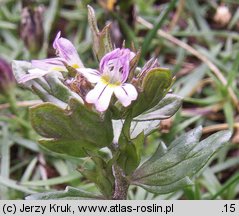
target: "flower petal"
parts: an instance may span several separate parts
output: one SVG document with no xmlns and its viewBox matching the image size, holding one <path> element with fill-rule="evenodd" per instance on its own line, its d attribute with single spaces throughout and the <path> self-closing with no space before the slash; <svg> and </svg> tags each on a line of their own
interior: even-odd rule
<svg viewBox="0 0 239 216">
<path fill-rule="evenodd" d="M 138 95 L 138 94 L 134 86 L 131 84 L 126 83 L 121 86 L 119 86 L 114 89 L 114 93 L 115 95 L 122 104 L 122 105 L 126 107 L 130 105 L 133 100 L 137 100 L 136 99 Z"/>
<path fill-rule="evenodd" d="M 30 80 L 41 77 L 47 74 L 48 73 L 50 72 L 48 71 L 43 70 L 36 68 L 28 70 L 29 74 L 23 75 L 18 81 L 18 83 L 24 83 Z"/>
<path fill-rule="evenodd" d="M 76 70 L 81 73 L 88 81 L 92 83 L 96 83 L 99 82 L 100 78 L 100 74 L 99 71 L 95 70 L 96 69 L 86 68 L 80 68 Z"/>
<path fill-rule="evenodd" d="M 67 71 L 67 70 L 63 63 L 63 59 L 61 58 L 48 58 L 50 59 L 37 60 L 33 60 L 31 61 L 33 69 L 34 68 L 38 68 L 44 70 L 51 71 L 49 70 L 62 71 Z"/>
<path fill-rule="evenodd" d="M 58 32 L 58 33 L 53 43 L 54 50 L 55 49 L 56 49 L 58 56 L 62 58 L 71 66 L 75 68 L 82 67 L 83 67 L 83 64 L 80 59 L 76 49 L 74 46 L 68 39 L 60 37 L 61 33 L 62 32 Z"/>
<path fill-rule="evenodd" d="M 100 73 L 111 77 L 115 81 L 119 81 L 123 83 L 127 80 L 129 72 L 130 66 L 130 62 L 135 55 L 136 54 L 132 52 L 128 49 L 124 48 L 120 49 L 118 48 L 108 53 L 101 59 L 100 64 Z"/>
<path fill-rule="evenodd" d="M 108 107 L 114 90 L 114 88 L 110 87 L 102 82 L 98 82 L 94 89 L 89 92 L 86 96 L 86 100 L 88 103 L 92 103 L 95 104 L 97 110 L 101 112 L 106 111 Z"/>
</svg>

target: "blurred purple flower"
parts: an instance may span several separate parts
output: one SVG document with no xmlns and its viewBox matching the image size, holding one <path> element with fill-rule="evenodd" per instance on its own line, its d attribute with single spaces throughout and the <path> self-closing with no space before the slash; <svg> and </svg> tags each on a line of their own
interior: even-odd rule
<svg viewBox="0 0 239 216">
<path fill-rule="evenodd" d="M 20 33 L 21 37 L 24 42 L 25 45 L 31 53 L 38 53 L 42 46 L 43 42 L 44 35 L 43 24 L 43 13 L 44 9 L 41 5 L 35 8 L 29 6 L 23 8 L 21 14 L 21 20 Z"/>
<path fill-rule="evenodd" d="M 76 50 L 74 46 L 70 41 L 66 39 L 61 37 L 61 32 L 58 32 L 55 39 L 53 43 L 53 47 L 56 51 L 56 54 L 58 57 L 40 60 L 32 60 L 32 69 L 28 70 L 29 74 L 23 75 L 19 81 L 19 83 L 23 83 L 33 79 L 41 77 L 51 72 L 56 71 L 64 72 L 68 72 L 67 67 L 65 66 L 69 66 L 75 69 L 82 67 L 83 67 L 83 65 Z"/>
<path fill-rule="evenodd" d="M 15 80 L 14 76 L 12 72 L 11 66 L 3 59 L 0 58 L 0 92 L 4 93 L 8 93 L 6 92 L 11 91 L 12 86 L 16 85 L 15 84 Z"/>
<path fill-rule="evenodd" d="M 122 105 L 126 107 L 130 105 L 133 100 L 136 100 L 138 94 L 135 88 L 132 84 L 126 83 L 129 74 L 130 66 L 130 61 L 134 58 L 135 54 L 128 49 L 123 48 L 121 49 L 118 48 L 108 53 L 102 58 L 100 62 L 99 71 L 94 69 L 86 68 L 81 68 L 77 70 L 82 73 L 88 80 L 88 81 L 92 83 L 96 83 L 95 87 L 86 95 L 86 102 L 91 103 L 95 105 L 97 110 L 101 112 L 105 111 L 108 107 L 113 93 Z"/>
</svg>

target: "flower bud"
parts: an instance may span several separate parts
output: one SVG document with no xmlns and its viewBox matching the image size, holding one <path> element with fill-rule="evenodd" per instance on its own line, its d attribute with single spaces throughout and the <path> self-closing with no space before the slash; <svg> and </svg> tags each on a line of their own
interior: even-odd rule
<svg viewBox="0 0 239 216">
<path fill-rule="evenodd" d="M 8 93 L 15 84 L 15 79 L 12 72 L 11 66 L 4 60 L 0 58 L 0 93 L 4 93 L 4 94 Z"/>
<path fill-rule="evenodd" d="M 135 82 L 137 82 L 137 85 L 141 86 L 144 78 L 147 74 L 150 71 L 155 68 L 159 68 L 159 64 L 157 59 L 153 58 L 152 58 L 148 61 L 147 61 L 143 68 L 141 70 L 137 78 L 136 80 L 135 78 Z"/>
<path fill-rule="evenodd" d="M 224 5 L 220 5 L 217 9 L 213 19 L 214 19 L 215 22 L 222 26 L 224 26 L 228 24 L 232 16 L 230 11 L 228 7 Z"/>
<path fill-rule="evenodd" d="M 43 7 L 40 6 L 35 8 L 26 7 L 22 9 L 21 18 L 21 26 L 20 31 L 21 37 L 24 42 L 25 45 L 30 52 L 34 54 L 39 52 L 42 46 L 43 42 L 44 33 L 43 28 Z"/>
</svg>

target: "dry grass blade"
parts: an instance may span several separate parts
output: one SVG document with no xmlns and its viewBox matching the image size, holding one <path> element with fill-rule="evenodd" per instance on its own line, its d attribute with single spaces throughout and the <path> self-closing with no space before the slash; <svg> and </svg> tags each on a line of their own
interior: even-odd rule
<svg viewBox="0 0 239 216">
<path fill-rule="evenodd" d="M 214 132 L 222 130 L 227 130 L 229 128 L 229 124 L 225 123 L 221 124 L 211 125 L 203 128 L 203 134 L 211 133 Z M 234 123 L 233 127 L 236 129 L 239 129 L 239 123 Z"/>
<path fill-rule="evenodd" d="M 20 107 L 28 107 L 36 105 L 42 103 L 42 101 L 40 100 L 33 100 L 29 101 L 23 101 L 17 102 L 17 106 Z M 10 104 L 8 103 L 4 103 L 6 104 L 0 104 L 0 110 L 6 109 L 10 107 Z"/>
</svg>

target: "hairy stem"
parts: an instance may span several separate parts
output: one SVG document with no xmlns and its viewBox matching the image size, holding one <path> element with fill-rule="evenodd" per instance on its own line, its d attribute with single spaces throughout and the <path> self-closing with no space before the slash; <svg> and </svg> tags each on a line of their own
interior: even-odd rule
<svg viewBox="0 0 239 216">
<path fill-rule="evenodd" d="M 127 194 L 129 186 L 129 184 L 126 178 L 123 170 L 116 164 L 112 166 L 113 172 L 115 179 L 115 185 L 113 197 L 114 200 L 126 200 L 127 198 Z"/>
</svg>

